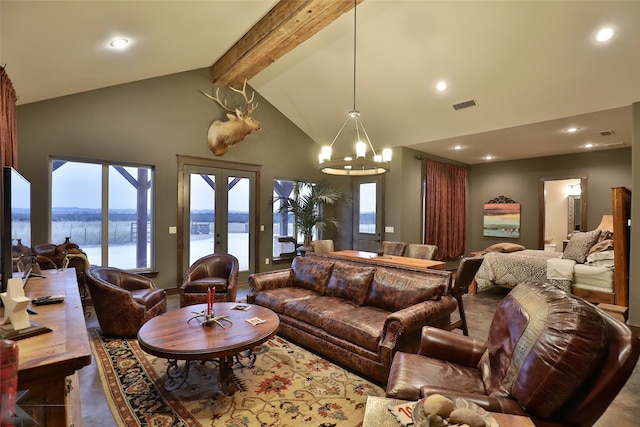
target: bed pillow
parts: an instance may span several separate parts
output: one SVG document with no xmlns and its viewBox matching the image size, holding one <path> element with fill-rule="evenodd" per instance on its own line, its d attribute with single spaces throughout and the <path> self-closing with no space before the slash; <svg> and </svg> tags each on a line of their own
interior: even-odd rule
<svg viewBox="0 0 640 427">
<path fill-rule="evenodd" d="M 485 249 L 486 252 L 496 252 L 507 253 L 519 251 L 526 249 L 524 246 L 518 244 L 505 242 L 506 243 L 501 243 L 495 244 L 490 246 Z"/>
<path fill-rule="evenodd" d="M 612 250 L 614 249 L 613 244 L 613 240 L 609 239 L 605 240 L 601 240 L 593 245 L 589 251 L 589 255 L 594 253 Z"/>
<path fill-rule="evenodd" d="M 584 263 L 591 247 L 597 242 L 601 232 L 602 231 L 597 229 L 587 232 L 579 232 L 574 234 L 569 241 L 563 253 L 562 258 L 574 260 L 579 263 Z"/>
</svg>

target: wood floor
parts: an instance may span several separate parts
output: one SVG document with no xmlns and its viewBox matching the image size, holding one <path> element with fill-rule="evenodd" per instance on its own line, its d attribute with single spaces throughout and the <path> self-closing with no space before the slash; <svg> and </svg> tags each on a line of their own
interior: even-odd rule
<svg viewBox="0 0 640 427">
<path fill-rule="evenodd" d="M 83 427 L 101 427 L 115 424 L 114 420 L 105 397 L 95 361 L 79 371 L 82 402 Z M 609 408 L 595 425 L 599 427 L 637 427 L 640 415 L 640 367 L 637 366 L 628 382 Z M 497 288 L 488 290 L 476 295 L 464 295 L 464 301 L 470 335 L 482 339 L 486 337 L 495 308 L 508 291 L 501 288 Z M 99 326 L 93 310 L 89 307 L 89 314 L 86 318 L 87 327 Z M 179 300 L 178 295 L 171 295 L 168 299 L 168 310 L 179 308 Z M 240 288 L 238 298 L 246 294 L 247 289 Z M 640 328 L 632 328 L 636 334 L 640 334 Z"/>
</svg>

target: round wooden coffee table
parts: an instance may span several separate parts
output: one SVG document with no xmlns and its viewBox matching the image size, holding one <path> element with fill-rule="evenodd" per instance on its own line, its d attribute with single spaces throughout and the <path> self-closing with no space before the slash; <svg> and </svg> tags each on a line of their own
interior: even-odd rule
<svg viewBox="0 0 640 427">
<path fill-rule="evenodd" d="M 231 395 L 235 392 L 232 367 L 234 359 L 244 366 L 252 366 L 256 357 L 251 353 L 254 347 L 265 342 L 275 335 L 279 327 L 279 318 L 274 312 L 264 307 L 253 305 L 246 311 L 232 309 L 232 307 L 243 304 L 222 302 L 212 304 L 216 317 L 227 316 L 219 324 L 213 323 L 207 326 L 200 326 L 206 318 L 193 316 L 206 310 L 206 304 L 193 305 L 170 311 L 149 320 L 138 332 L 138 341 L 141 349 L 152 355 L 168 359 L 167 373 L 162 386 L 169 391 L 179 388 L 188 377 L 190 361 L 195 360 L 204 361 L 218 359 L 221 386 L 224 394 Z M 255 317 L 265 320 L 263 324 L 253 325 L 246 321 Z M 181 368 L 178 363 L 179 359 L 185 361 Z"/>
</svg>

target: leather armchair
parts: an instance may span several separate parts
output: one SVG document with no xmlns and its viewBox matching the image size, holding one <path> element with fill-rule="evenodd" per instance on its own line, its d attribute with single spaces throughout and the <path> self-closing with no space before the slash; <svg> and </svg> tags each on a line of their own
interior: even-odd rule
<svg viewBox="0 0 640 427">
<path fill-rule="evenodd" d="M 413 400 L 436 393 L 455 398 L 461 397 L 473 402 L 490 411 L 530 416 L 537 426 L 592 426 L 605 411 L 631 375 L 640 354 L 640 340 L 632 335 L 628 327 L 596 307 L 551 285 L 540 283 L 524 283 L 515 287 L 499 305 L 494 316 L 487 341 L 429 327 L 423 328 L 419 354 L 396 352 L 391 369 L 386 392 L 388 397 Z"/>
<path fill-rule="evenodd" d="M 157 288 L 152 280 L 146 277 L 115 268 L 94 266 L 87 269 L 86 278 L 98 321 L 104 336 L 135 337 L 141 326 L 150 319 L 166 311 L 166 293 L 164 289 Z"/>
<path fill-rule="evenodd" d="M 221 301 L 232 302 L 236 300 L 238 281 L 239 262 L 236 257 L 230 254 L 212 254 L 203 257 L 193 263 L 184 275 L 183 282 L 179 290 L 181 307 L 207 302 L 207 290 L 211 287 L 214 291 L 214 301 L 217 302 Z"/>
</svg>

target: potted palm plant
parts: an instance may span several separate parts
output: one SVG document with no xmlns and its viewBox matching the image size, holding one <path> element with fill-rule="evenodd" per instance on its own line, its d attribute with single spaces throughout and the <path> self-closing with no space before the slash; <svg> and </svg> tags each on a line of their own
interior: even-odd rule
<svg viewBox="0 0 640 427">
<path fill-rule="evenodd" d="M 320 205 L 327 204 L 332 205 L 345 198 L 343 190 L 339 188 L 324 182 L 317 183 L 313 183 L 301 181 L 295 181 L 292 193 L 290 197 L 279 197 L 275 200 L 280 201 L 279 213 L 289 213 L 293 214 L 296 229 L 303 235 L 304 240 L 302 250 L 311 250 L 311 244 L 314 228 L 319 231 L 325 229 L 328 225 L 332 225 L 339 229 L 340 224 L 337 218 L 333 217 L 324 216 Z"/>
</svg>

